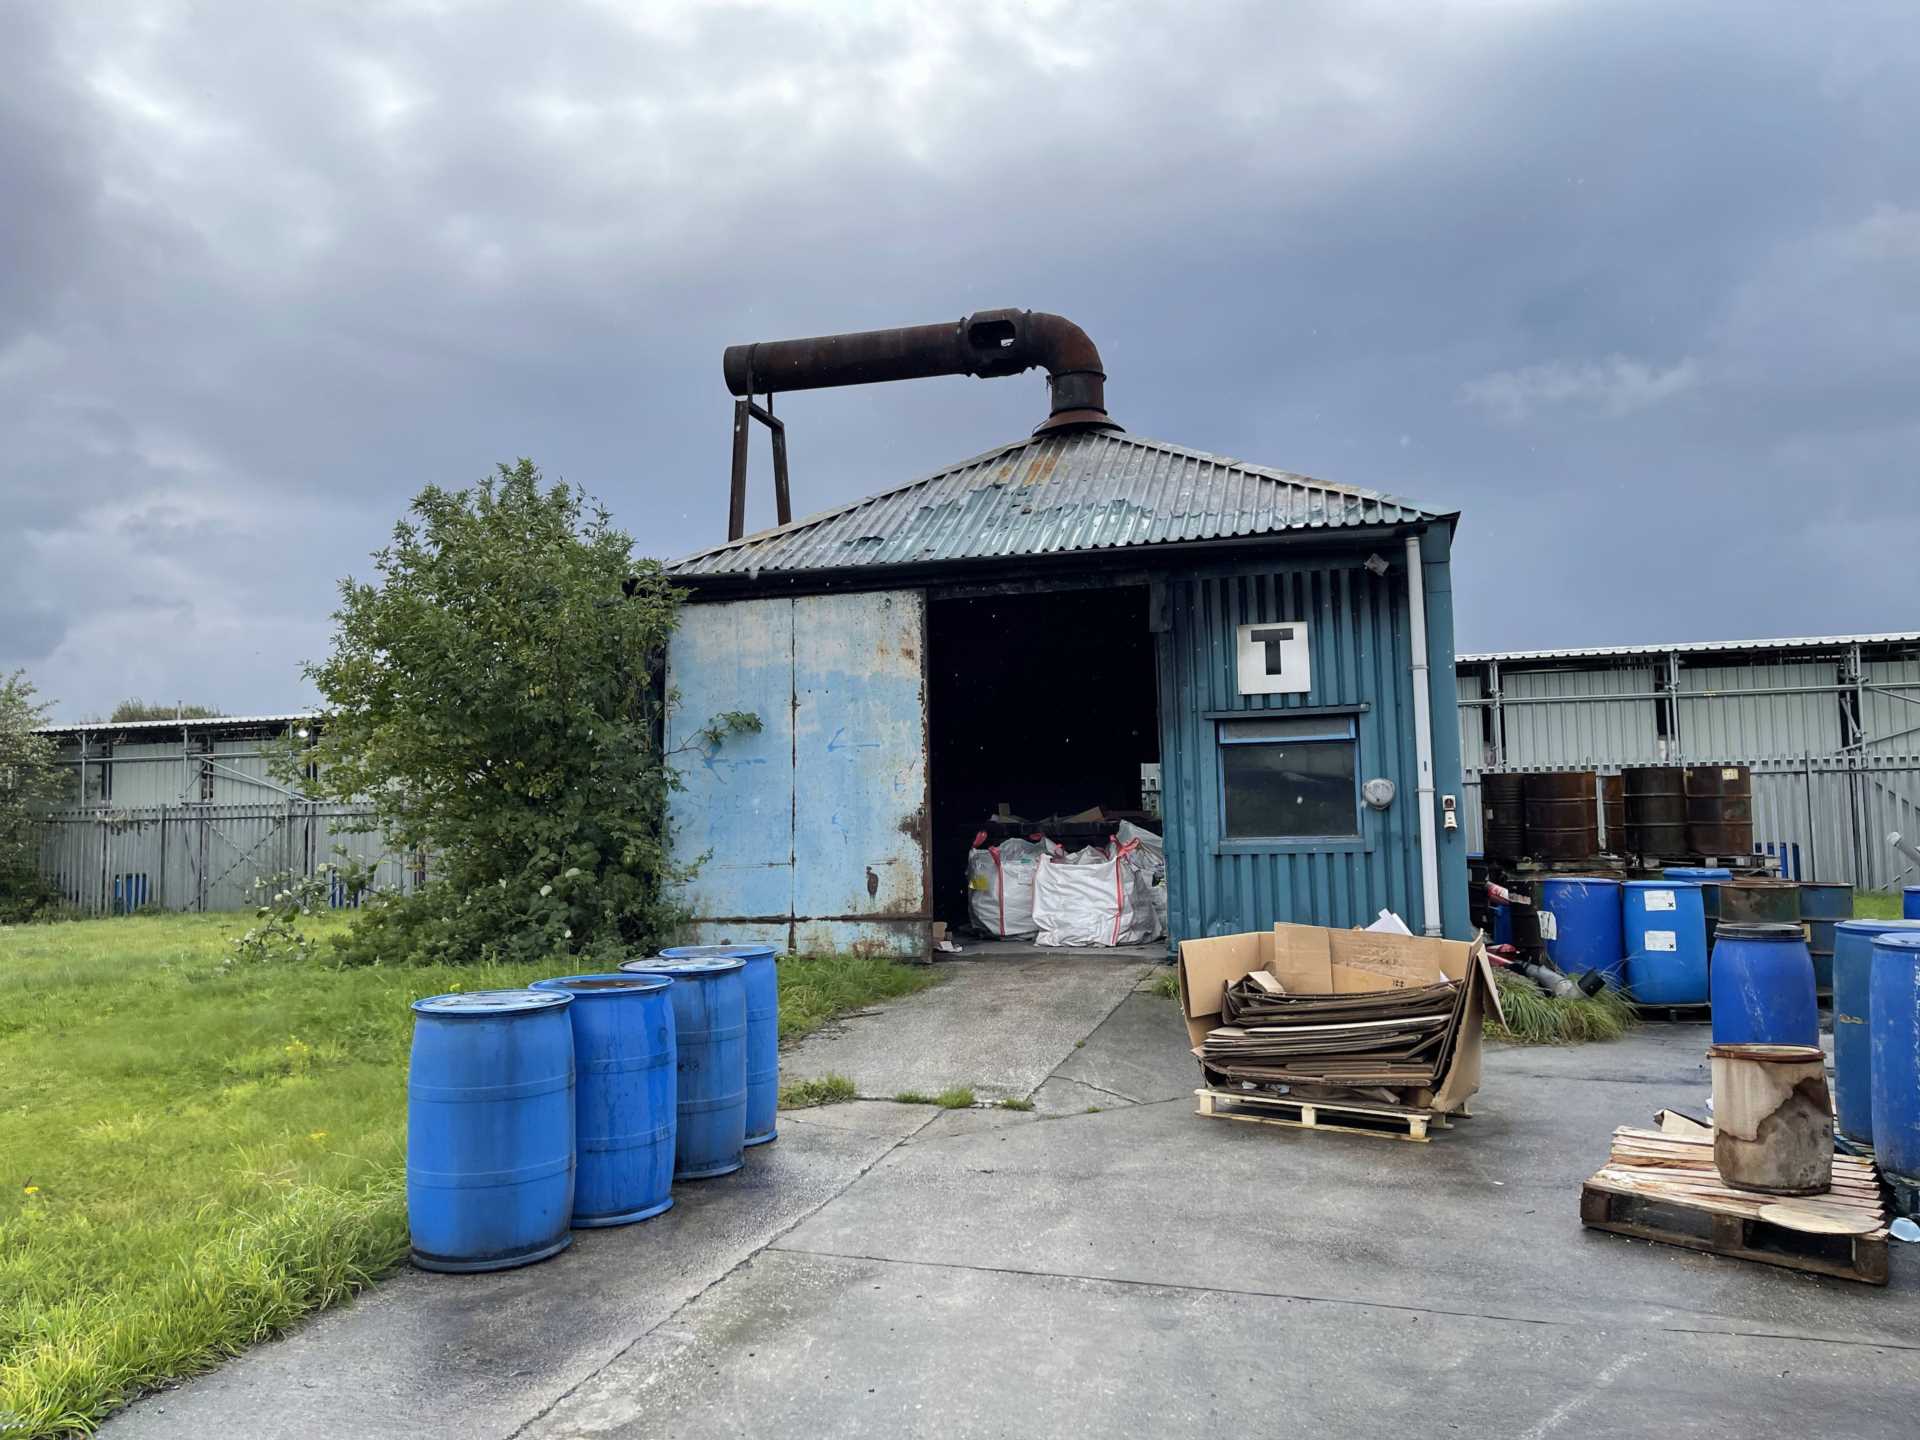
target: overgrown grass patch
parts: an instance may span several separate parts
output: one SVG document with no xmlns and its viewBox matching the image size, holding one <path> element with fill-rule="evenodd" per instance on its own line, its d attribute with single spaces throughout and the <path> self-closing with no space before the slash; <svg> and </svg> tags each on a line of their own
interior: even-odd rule
<svg viewBox="0 0 1920 1440">
<path fill-rule="evenodd" d="M 830 1073 L 823 1076 L 797 1081 L 781 1088 L 778 1101 L 780 1109 L 794 1109 L 849 1102 L 857 1098 L 857 1090 L 852 1080 L 844 1075 Z"/>
<path fill-rule="evenodd" d="M 1898 892 L 1876 891 L 1856 891 L 1854 898 L 1854 917 L 1864 919 L 1897 919 L 1902 917 L 1903 896 Z"/>
<path fill-rule="evenodd" d="M 131 917 L 0 928 L 0 1407 L 9 1439 L 84 1430 L 147 1386 L 194 1373 L 362 1287 L 404 1260 L 407 1240 L 404 1193 L 405 1081 L 414 999 L 439 992 L 515 986 L 567 969 L 565 962 L 451 967 L 334 967 L 320 960 L 223 965 L 252 915 Z M 835 1011 L 920 990 L 935 977 L 918 968 L 854 956 L 782 961 L 783 1033 L 814 1029 Z M 325 936 L 343 928 L 331 918 L 311 928 Z"/>
<path fill-rule="evenodd" d="M 782 958 L 779 965 L 780 995 L 779 1037 L 784 1043 L 812 1032 L 838 1014 L 916 993 L 942 981 L 947 976 L 935 967 L 904 963 L 883 957 L 851 955 L 813 955 Z"/>
<path fill-rule="evenodd" d="M 1177 974 L 1172 968 L 1164 968 L 1154 977 L 1150 987 L 1150 993 L 1165 999 L 1177 999 L 1179 994 L 1179 986 Z"/>
<path fill-rule="evenodd" d="M 1618 1039 L 1639 1023 L 1630 1003 L 1620 991 L 1606 987 L 1591 997 L 1567 998 L 1546 996 L 1530 979 L 1497 969 L 1495 978 L 1507 1024 L 1502 1027 L 1489 1018 L 1484 1031 L 1490 1037 L 1518 1044 L 1565 1044 Z"/>
<path fill-rule="evenodd" d="M 1029 1112 L 1035 1110 L 1035 1102 L 1029 1098 L 1015 1097 L 1008 1097 L 995 1102 L 998 1108 L 1021 1112 Z"/>
<path fill-rule="evenodd" d="M 945 1089 L 932 1097 L 932 1103 L 944 1109 L 971 1108 L 976 1102 L 974 1090 L 966 1086 L 956 1086 Z"/>
</svg>

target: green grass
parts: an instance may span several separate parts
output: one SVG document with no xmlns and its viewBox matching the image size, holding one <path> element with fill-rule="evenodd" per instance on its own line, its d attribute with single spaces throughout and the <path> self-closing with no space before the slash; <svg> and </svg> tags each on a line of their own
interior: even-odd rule
<svg viewBox="0 0 1920 1440">
<path fill-rule="evenodd" d="M 830 1073 L 823 1076 L 799 1081 L 784 1087 L 779 1092 L 778 1103 L 780 1109 L 796 1109 L 848 1102 L 857 1098 L 857 1090 L 852 1080 L 844 1075 Z"/>
<path fill-rule="evenodd" d="M 442 991 L 524 985 L 557 965 L 333 969 L 322 962 L 221 966 L 251 914 L 128 918 L 0 928 L 0 1411 L 7 1440 L 82 1430 L 149 1385 L 192 1374 L 362 1287 L 403 1260 L 407 1243 L 404 1197 L 405 1074 L 413 999 Z M 834 956 L 781 962 L 782 1036 L 804 1034 L 842 1010 L 924 989 L 938 973 L 881 959 Z"/>
<path fill-rule="evenodd" d="M 1030 1098 L 1008 1097 L 995 1102 L 998 1108 L 1014 1111 L 1029 1112 L 1035 1110 L 1035 1103 Z"/>
<path fill-rule="evenodd" d="M 1150 987 L 1150 993 L 1165 999 L 1177 999 L 1179 994 L 1179 984 L 1176 972 L 1171 967 L 1163 970 L 1155 976 Z"/>
<path fill-rule="evenodd" d="M 899 1091 L 892 1098 L 895 1103 L 938 1106 L 949 1109 L 971 1108 L 975 1103 L 975 1094 L 969 1086 L 955 1086 L 934 1094 L 912 1090 Z"/>
<path fill-rule="evenodd" d="M 1547 997 L 1530 979 L 1497 969 L 1494 974 L 1507 1024 L 1502 1028 L 1489 1016 L 1484 1031 L 1490 1037 L 1518 1044 L 1564 1044 L 1617 1039 L 1639 1024 L 1631 1005 L 1618 991 L 1605 988 L 1592 997 L 1571 998 Z"/>
<path fill-rule="evenodd" d="M 947 973 L 931 966 L 901 963 L 881 957 L 850 955 L 789 957 L 780 962 L 780 1002 L 779 1035 L 783 1043 L 810 1033 L 838 1014 L 916 993 L 943 981 Z"/>
<path fill-rule="evenodd" d="M 1854 917 L 1864 919 L 1899 919 L 1902 914 L 1902 895 L 1897 892 L 1873 891 L 1856 891 L 1854 898 Z"/>
</svg>

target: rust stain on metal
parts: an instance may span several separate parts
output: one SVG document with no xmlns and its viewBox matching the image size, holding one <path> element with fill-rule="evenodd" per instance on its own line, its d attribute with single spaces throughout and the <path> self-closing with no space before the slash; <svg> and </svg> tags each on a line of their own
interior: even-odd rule
<svg viewBox="0 0 1920 1440">
<path fill-rule="evenodd" d="M 1029 486 L 1042 484 L 1051 478 L 1060 458 L 1058 448 L 1049 447 L 1034 456 L 1027 466 L 1021 483 Z"/>
<path fill-rule="evenodd" d="M 877 896 L 880 882 L 878 873 L 869 865 L 865 870 L 866 888 L 870 897 Z"/>
</svg>

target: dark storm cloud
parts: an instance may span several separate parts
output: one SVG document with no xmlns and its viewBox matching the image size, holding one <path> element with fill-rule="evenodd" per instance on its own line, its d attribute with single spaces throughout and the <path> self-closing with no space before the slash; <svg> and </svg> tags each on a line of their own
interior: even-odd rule
<svg viewBox="0 0 1920 1440">
<path fill-rule="evenodd" d="M 335 577 L 358 571 L 421 483 L 461 483 L 520 453 L 603 497 L 649 553 L 676 554 L 720 538 L 729 415 L 717 360 L 727 342 L 935 319 L 1006 303 L 1069 313 L 1101 343 L 1116 415 L 1135 432 L 1465 508 L 1457 592 L 1462 648 L 1706 637 L 1736 601 L 1752 633 L 1901 628 L 1919 621 L 1904 572 L 1852 558 L 1920 517 L 1914 473 L 1920 306 L 1920 56 L 1904 6 L 1816 14 L 1792 7 L 1528 4 L 1135 7 L 989 4 L 960 7 L 499 5 L 10 7 L 0 3 L 9 85 L 0 89 L 0 533 L 6 541 L 0 668 L 25 662 L 69 715 L 139 692 L 255 710 L 301 702 L 297 663 L 323 649 Z M 801 509 L 839 503 L 1025 433 L 1042 411 L 1042 383 L 945 381 L 785 397 Z M 770 518 L 759 450 L 754 520 Z"/>
</svg>

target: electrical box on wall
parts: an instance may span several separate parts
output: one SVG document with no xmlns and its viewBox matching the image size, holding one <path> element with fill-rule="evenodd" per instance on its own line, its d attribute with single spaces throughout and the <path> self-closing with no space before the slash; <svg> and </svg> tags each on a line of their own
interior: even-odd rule
<svg viewBox="0 0 1920 1440">
<path fill-rule="evenodd" d="M 1305 622 L 1274 622 L 1239 625 L 1237 635 L 1237 673 L 1239 693 L 1243 695 L 1307 693 L 1311 688 L 1309 628 Z"/>
</svg>

